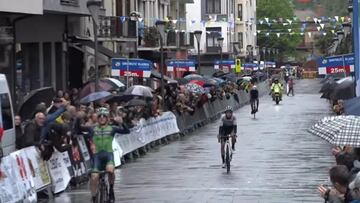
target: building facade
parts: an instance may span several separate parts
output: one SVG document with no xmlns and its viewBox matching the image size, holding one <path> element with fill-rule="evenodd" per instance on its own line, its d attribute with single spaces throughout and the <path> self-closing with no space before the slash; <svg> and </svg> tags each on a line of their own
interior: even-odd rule
<svg viewBox="0 0 360 203">
<path fill-rule="evenodd" d="M 202 36 L 200 40 L 200 48 L 202 73 L 207 74 L 211 74 L 213 72 L 214 62 L 215 59 L 219 60 L 221 58 L 220 53 L 220 49 L 221 49 L 223 59 L 245 58 L 247 55 L 252 54 L 255 58 L 256 36 L 256 0 L 201 0 L 195 2 L 192 4 L 188 4 L 186 9 L 195 12 L 188 12 L 186 16 L 188 20 L 187 25 L 187 30 L 193 32 L 198 30 L 202 31 Z M 221 48 L 220 48 L 217 39 L 221 37 L 224 39 Z M 196 45 L 192 52 L 194 56 L 198 54 L 198 48 Z M 248 49 L 253 51 L 248 52 L 246 47 L 250 47 Z"/>
</svg>

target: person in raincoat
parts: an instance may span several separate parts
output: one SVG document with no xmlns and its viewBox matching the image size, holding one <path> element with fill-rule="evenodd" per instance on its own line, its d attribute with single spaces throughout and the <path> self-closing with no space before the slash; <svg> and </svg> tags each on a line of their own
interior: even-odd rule
<svg viewBox="0 0 360 203">
<path fill-rule="evenodd" d="M 280 84 L 279 80 L 276 79 L 274 82 L 275 83 L 272 83 L 271 87 L 271 91 L 273 100 L 275 100 L 275 93 L 279 93 L 280 95 L 280 100 L 282 100 L 282 95 L 283 87 L 281 83 Z"/>
</svg>

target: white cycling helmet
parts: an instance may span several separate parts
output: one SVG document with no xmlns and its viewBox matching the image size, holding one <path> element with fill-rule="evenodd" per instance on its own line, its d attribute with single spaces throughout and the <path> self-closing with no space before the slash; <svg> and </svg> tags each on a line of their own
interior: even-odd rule
<svg viewBox="0 0 360 203">
<path fill-rule="evenodd" d="M 231 106 L 227 106 L 225 109 L 225 112 L 231 112 L 232 113 L 233 112 L 233 108 Z"/>
</svg>

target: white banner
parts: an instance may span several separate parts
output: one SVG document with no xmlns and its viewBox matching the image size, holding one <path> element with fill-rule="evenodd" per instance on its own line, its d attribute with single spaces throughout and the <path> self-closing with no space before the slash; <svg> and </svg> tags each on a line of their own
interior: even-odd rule
<svg viewBox="0 0 360 203">
<path fill-rule="evenodd" d="M 2 161 L 0 165 L 0 170 L 1 174 L 0 179 L 0 202 L 3 203 L 14 203 L 19 201 L 22 200 L 25 195 L 25 187 L 21 184 L 23 184 L 20 177 L 19 171 L 13 169 L 17 168 L 16 164 L 16 160 L 11 156 L 7 156 L 2 158 Z"/>
<path fill-rule="evenodd" d="M 24 202 L 35 202 L 37 201 L 37 197 L 36 190 L 34 182 L 35 174 L 35 172 L 33 168 L 30 164 L 31 163 L 28 158 L 27 155 L 24 150 L 20 150 L 10 154 L 10 156 L 14 158 L 15 161 L 16 159 L 16 166 L 18 167 L 14 168 L 14 170 L 18 170 L 20 176 L 18 178 L 20 179 L 17 181 L 21 182 L 24 190 L 23 193 L 25 194 L 24 198 L 25 198 Z"/>
<path fill-rule="evenodd" d="M 43 161 L 40 155 L 40 153 L 33 145 L 32 147 L 28 147 L 21 150 L 27 155 L 29 166 L 31 169 L 32 167 L 31 171 L 33 178 L 34 184 L 37 191 L 38 191 L 51 184 L 51 181 L 48 169 L 46 165 L 45 161 Z"/>
<path fill-rule="evenodd" d="M 69 183 L 71 178 L 65 162 L 64 163 L 63 153 L 58 152 L 54 147 L 54 151 L 52 155 L 50 160 L 47 162 L 49 168 L 50 174 L 52 181 L 52 189 L 55 194 L 65 190 Z"/>
<path fill-rule="evenodd" d="M 115 136 L 115 138 L 118 143 L 118 147 L 122 150 L 122 154 L 126 154 L 144 146 L 149 143 L 167 136 L 173 134 L 178 133 L 179 129 L 177 123 L 176 116 L 171 112 L 164 112 L 161 116 L 154 118 L 149 118 L 149 120 L 141 119 L 138 125 L 131 130 L 130 134 L 123 134 Z"/>
</svg>

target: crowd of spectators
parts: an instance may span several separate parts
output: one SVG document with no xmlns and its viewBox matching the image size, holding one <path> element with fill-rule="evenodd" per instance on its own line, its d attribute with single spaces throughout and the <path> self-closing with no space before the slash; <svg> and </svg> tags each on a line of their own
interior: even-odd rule
<svg viewBox="0 0 360 203">
<path fill-rule="evenodd" d="M 329 187 L 322 185 L 318 187 L 318 191 L 325 200 L 325 202 L 334 203 L 359 203 L 360 201 L 360 148 L 354 148 L 346 146 L 342 148 L 337 147 L 332 149 L 332 152 L 336 159 L 336 166 L 332 167 L 329 171 L 329 176 L 332 187 Z"/>
<path fill-rule="evenodd" d="M 142 118 L 147 119 L 161 115 L 163 111 L 171 111 L 179 115 L 194 115 L 197 109 L 201 108 L 204 104 L 218 100 L 230 99 L 232 97 L 239 102 L 237 91 L 245 91 L 249 88 L 246 82 L 238 84 L 235 82 L 227 81 L 222 84 L 205 87 L 206 91 L 199 93 L 189 91 L 184 85 L 174 84 L 166 84 L 164 92 L 165 97 L 163 100 L 159 89 L 153 91 L 153 98 L 148 98 L 133 96 L 132 100 L 141 100 L 140 104 L 131 105 L 131 100 L 101 100 L 87 104 L 80 104 L 79 94 L 80 90 L 76 89 L 66 92 L 61 90 L 57 91 L 55 97 L 49 107 L 44 103 L 38 104 L 33 113 L 31 119 L 23 120 L 18 114 L 15 118 L 16 134 L 16 147 L 19 149 L 30 146 L 37 146 L 41 149 L 43 157 L 46 160 L 50 158 L 53 151 L 53 145 L 58 151 L 62 151 L 72 147 L 76 151 L 76 145 L 77 125 L 94 126 L 97 124 L 97 109 L 104 106 L 110 110 L 110 124 L 115 124 L 114 118 L 121 117 L 125 126 L 131 128 L 137 125 Z"/>
</svg>

